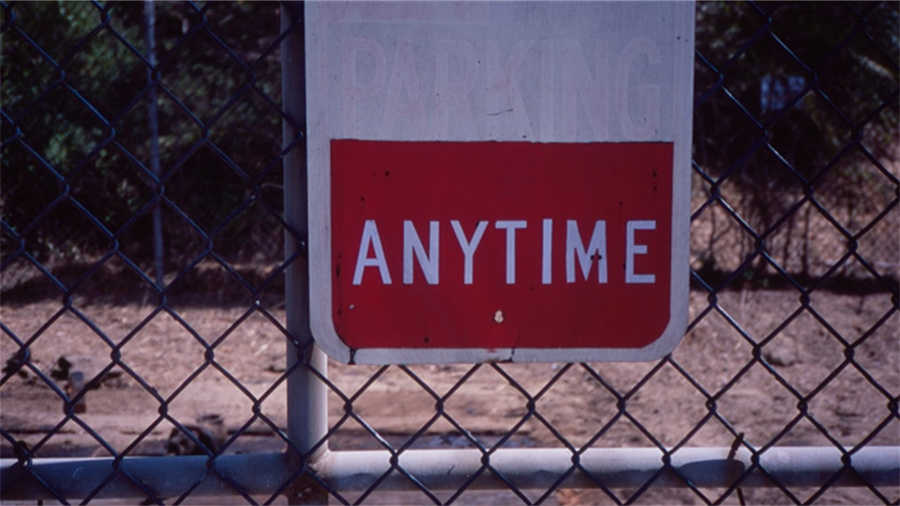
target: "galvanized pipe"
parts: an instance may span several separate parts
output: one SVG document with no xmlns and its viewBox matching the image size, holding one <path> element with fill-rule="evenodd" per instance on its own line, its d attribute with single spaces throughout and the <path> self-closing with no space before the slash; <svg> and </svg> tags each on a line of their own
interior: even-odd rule
<svg viewBox="0 0 900 506">
<path fill-rule="evenodd" d="M 235 494 L 229 481 L 250 495 L 269 496 L 283 484 L 295 469 L 285 454 L 223 455 L 215 460 L 210 471 L 207 457 L 137 457 L 124 459 L 118 467 L 122 472 L 101 491 L 97 498 L 143 497 L 144 493 L 123 474 L 130 475 L 159 497 L 168 498 L 177 497 L 194 484 L 199 483 L 191 496 Z M 496 473 L 483 467 L 484 454 L 474 449 L 407 450 L 398 456 L 397 464 L 431 490 L 456 490 L 478 474 L 468 487 L 474 490 L 502 490 L 508 488 L 496 472 L 521 489 L 547 489 L 572 470 L 573 454 L 565 449 L 503 449 L 490 454 L 489 463 Z M 842 472 L 841 452 L 834 447 L 785 447 L 771 449 L 759 455 L 760 466 L 782 485 L 789 487 L 819 487 L 839 474 L 832 486 L 842 487 L 864 486 L 865 481 L 875 487 L 900 486 L 900 447 L 866 447 L 853 454 L 850 463 L 854 472 Z M 113 470 L 113 459 L 41 459 L 33 461 L 29 474 L 13 459 L 0 460 L 0 500 L 24 500 L 53 499 L 53 495 L 36 480 L 34 475 L 68 498 L 83 498 L 104 482 Z M 640 487 L 665 468 L 661 452 L 655 448 L 617 448 L 613 449 L 588 449 L 578 457 L 581 470 L 575 470 L 560 484 L 560 488 L 595 488 L 598 482 L 611 489 Z M 732 455 L 730 448 L 682 448 L 672 455 L 669 469 L 659 475 L 653 483 L 653 487 L 684 487 L 689 482 L 700 488 L 728 488 L 752 466 L 752 453 L 742 448 Z M 366 490 L 385 474 L 389 473 L 377 488 L 381 491 L 417 490 L 411 481 L 391 466 L 391 455 L 385 451 L 341 451 L 324 453 L 315 466 L 316 472 L 333 489 L 341 492 Z M 740 482 L 741 487 L 771 487 L 774 483 L 757 468 Z"/>
<path fill-rule="evenodd" d="M 655 448 L 613 448 L 609 449 L 587 449 L 578 459 L 582 471 L 573 472 L 563 484 L 563 488 L 595 488 L 599 482 L 610 488 L 630 488 L 642 486 L 664 468 L 662 452 Z M 474 489 L 504 489 L 508 487 L 495 472 L 483 469 L 481 452 L 467 449 L 406 451 L 399 456 L 397 464 L 432 490 L 456 490 L 480 470 L 481 475 L 469 486 Z M 730 487 L 752 464 L 752 454 L 743 447 L 731 455 L 731 448 L 684 448 L 671 455 L 671 467 L 675 472 L 662 473 L 653 484 L 659 487 L 684 487 L 687 481 L 698 487 Z M 842 469 L 841 452 L 832 447 L 787 447 L 768 450 L 760 456 L 760 465 L 786 487 L 821 486 Z M 505 449 L 490 454 L 490 466 L 520 489 L 548 489 L 573 468 L 573 453 L 566 449 Z M 391 469 L 389 453 L 380 451 L 344 451 L 330 453 L 318 462 L 317 469 L 335 490 L 363 490 Z M 900 447 L 867 447 L 852 455 L 852 468 L 874 486 L 900 485 Z M 414 490 L 412 483 L 399 472 L 393 472 L 378 486 L 379 490 Z M 750 474 L 740 483 L 741 487 L 765 487 L 774 485 L 765 475 L 757 471 Z M 861 486 L 863 482 L 851 473 L 844 472 L 833 486 Z"/>
<path fill-rule="evenodd" d="M 235 491 L 222 476 L 227 476 L 234 484 L 250 494 L 272 494 L 289 477 L 289 468 L 285 454 L 249 454 L 244 455 L 227 455 L 217 458 L 211 469 L 207 467 L 208 458 L 204 456 L 152 457 L 136 457 L 122 459 L 117 472 L 112 458 L 66 458 L 34 460 L 28 473 L 15 459 L 0 459 L 0 501 L 57 499 L 42 482 L 68 500 L 85 498 L 112 475 L 117 474 L 94 498 L 143 498 L 147 496 L 135 482 L 139 483 L 159 499 L 177 498 L 197 484 L 191 496 L 235 495 Z"/>
<path fill-rule="evenodd" d="M 285 273 L 286 327 L 299 344 L 287 342 L 287 368 L 291 372 L 287 380 L 288 434 L 292 442 L 313 462 L 327 451 L 327 388 L 316 374 L 327 375 L 327 357 L 314 343 L 310 327 L 308 190 L 307 156 L 305 138 L 306 127 L 305 52 L 304 30 L 295 30 L 282 41 L 282 93 L 284 110 L 294 123 L 283 121 L 283 147 L 288 151 L 284 159 L 284 203 L 285 217 L 292 230 L 285 230 L 285 261 L 293 259 Z M 327 504 L 327 492 L 305 475 L 290 486 L 285 494 L 290 504 Z M 303 4 L 298 2 L 281 2 L 281 32 L 285 33 L 296 23 L 303 25 Z M 290 467 L 297 468 L 304 463 L 297 460 Z M 293 146 L 298 139 L 304 140 L 299 145 Z"/>
<path fill-rule="evenodd" d="M 309 324 L 309 288 L 307 182 L 306 151 L 304 143 L 295 147 L 284 156 L 284 197 L 285 217 L 291 229 L 285 231 L 285 259 L 294 259 L 285 272 L 286 280 L 285 299 L 287 328 L 301 346 L 289 342 L 287 349 L 287 366 L 290 371 L 299 361 L 302 365 L 293 370 L 287 379 L 288 417 L 288 433 L 291 439 L 304 452 L 310 451 L 321 442 L 328 430 L 326 386 L 313 371 L 325 376 L 327 372 L 327 357 L 314 345 Z M 299 123 L 299 128 L 305 131 L 305 50 L 302 30 L 294 30 L 282 43 L 282 80 L 284 109 L 293 120 Z M 281 32 L 287 31 L 298 17 L 302 21 L 302 4 L 286 2 L 282 4 Z M 297 133 L 298 126 L 285 121 L 283 125 L 283 143 L 286 148 L 292 145 L 303 132 Z"/>
</svg>

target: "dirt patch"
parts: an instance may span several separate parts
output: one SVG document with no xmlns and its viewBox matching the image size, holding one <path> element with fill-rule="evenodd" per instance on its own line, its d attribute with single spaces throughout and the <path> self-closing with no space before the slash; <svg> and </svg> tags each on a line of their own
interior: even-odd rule
<svg viewBox="0 0 900 506">
<path fill-rule="evenodd" d="M 564 447 L 564 441 L 577 447 L 731 446 L 739 434 L 751 446 L 900 445 L 900 423 L 888 404 L 900 393 L 899 315 L 889 293 L 841 294 L 814 291 L 807 306 L 794 290 L 722 292 L 714 299 L 697 290 L 691 292 L 691 321 L 697 320 L 669 361 L 654 363 L 414 366 L 410 368 L 330 365 L 329 420 L 338 429 L 329 443 L 334 450 L 381 448 L 381 444 L 361 422 L 344 416 L 348 408 L 395 447 L 410 443 L 410 435 L 420 433 L 411 448 L 473 447 L 473 442 L 453 426 L 463 426 L 480 444 L 490 447 L 511 431 L 506 447 Z M 46 299 L 2 307 L 3 336 L 0 347 L 7 369 L 0 390 L 0 424 L 7 434 L 28 444 L 38 457 L 110 455 L 109 449 L 134 455 L 165 455 L 174 423 L 192 425 L 207 414 L 222 419 L 229 453 L 285 451 L 286 447 L 275 431 L 286 426 L 284 309 L 276 305 L 172 306 L 161 308 L 138 301 L 73 304 L 70 308 Z M 71 369 L 84 372 L 84 411 L 67 420 L 62 393 L 72 390 Z M 603 491 L 556 491 L 551 500 L 564 504 L 614 503 Z M 866 489 L 832 489 L 819 499 L 831 503 L 872 503 L 879 499 Z M 640 496 L 640 502 L 704 503 L 693 491 L 651 490 Z M 743 491 L 747 502 L 788 502 L 792 499 L 777 489 Z M 461 502 L 518 503 L 520 499 L 509 493 L 463 495 Z M 391 495 L 383 500 L 419 503 L 424 495 Z M 19 369 L 20 343 L 28 342 L 28 365 Z M 0 443 L 3 458 L 15 455 L 9 440 Z M 791 490 L 802 502 L 816 490 Z M 711 501 L 726 491 L 703 490 Z M 622 502 L 635 491 L 614 491 Z M 900 490 L 880 491 L 894 501 Z M 72 364 L 64 372 L 60 358 Z"/>
</svg>

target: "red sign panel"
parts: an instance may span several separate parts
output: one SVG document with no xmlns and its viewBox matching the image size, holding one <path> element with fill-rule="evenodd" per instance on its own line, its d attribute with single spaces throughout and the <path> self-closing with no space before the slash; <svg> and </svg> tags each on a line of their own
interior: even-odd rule
<svg viewBox="0 0 900 506">
<path fill-rule="evenodd" d="M 330 140 L 332 320 L 336 335 L 349 349 L 640 349 L 652 344 L 665 332 L 671 321 L 673 143 L 660 142 L 584 143 L 468 142 Z"/>
</svg>

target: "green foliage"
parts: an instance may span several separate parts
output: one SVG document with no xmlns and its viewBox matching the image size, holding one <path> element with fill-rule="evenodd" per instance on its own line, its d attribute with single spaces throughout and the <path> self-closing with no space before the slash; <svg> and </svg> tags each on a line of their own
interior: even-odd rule
<svg viewBox="0 0 900 506">
<path fill-rule="evenodd" d="M 702 99 L 694 115 L 694 159 L 704 170 L 737 186 L 750 203 L 750 214 L 762 228 L 771 225 L 788 203 L 807 190 L 808 182 L 822 198 L 871 198 L 869 186 L 862 181 L 878 171 L 860 171 L 869 153 L 885 165 L 898 159 L 898 89 L 900 85 L 898 25 L 900 6 L 897 2 L 779 2 L 752 4 L 732 2 L 702 2 L 697 5 L 696 47 L 700 55 L 695 64 L 696 96 Z M 801 89 L 789 90 L 784 104 L 766 103 L 766 85 L 775 79 L 794 79 Z M 889 194 L 891 185 L 881 185 Z"/>
<path fill-rule="evenodd" d="M 728 203 L 724 228 L 735 230 L 725 245 L 716 242 L 724 235 L 710 234 L 708 249 L 699 253 L 701 271 L 727 270 L 743 262 L 742 280 L 761 287 L 774 273 L 769 258 L 800 279 L 831 268 L 848 249 L 855 247 L 847 238 L 858 233 L 867 236 L 855 238 L 880 265 L 896 265 L 897 166 L 900 143 L 898 125 L 900 78 L 898 23 L 900 19 L 900 4 L 894 2 L 702 2 L 697 4 L 693 161 L 699 166 L 695 189 Z M 858 267 L 845 262 L 840 271 L 843 275 Z M 715 230 L 715 212 L 705 214 Z M 853 276 L 871 274 L 859 268 Z"/>
<path fill-rule="evenodd" d="M 2 121 L 2 217 L 8 229 L 1 234 L 4 257 L 19 246 L 14 235 L 23 234 L 29 250 L 43 260 L 56 256 L 90 255 L 105 251 L 116 241 L 131 258 L 148 261 L 153 250 L 151 210 L 158 201 L 166 218 L 165 239 L 168 258 L 198 255 L 212 243 L 215 252 L 232 260 L 250 256 L 261 247 L 253 242 L 253 232 L 278 220 L 263 208 L 281 210 L 280 186 L 282 169 L 277 157 L 281 147 L 280 81 L 277 39 L 280 18 L 277 3 L 155 3 L 156 70 L 150 70 L 146 39 L 144 2 L 100 3 L 71 2 L 4 3 L 0 49 Z M 159 176 L 152 171 L 149 127 L 154 84 L 159 128 Z M 218 230 L 247 231 L 244 241 L 217 236 Z M 280 254 L 280 247 L 261 245 L 267 255 Z"/>
</svg>

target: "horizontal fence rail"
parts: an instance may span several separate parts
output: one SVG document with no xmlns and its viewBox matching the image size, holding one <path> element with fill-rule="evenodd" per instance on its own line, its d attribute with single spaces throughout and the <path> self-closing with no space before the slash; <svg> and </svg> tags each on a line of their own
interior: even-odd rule
<svg viewBox="0 0 900 506">
<path fill-rule="evenodd" d="M 589 449 L 576 456 L 566 450 L 542 449 L 517 449 L 499 450 L 486 459 L 483 453 L 472 450 L 425 450 L 404 452 L 398 463 L 381 451 L 344 451 L 327 453 L 313 466 L 317 476 L 339 491 L 362 491 L 383 478 L 379 488 L 388 491 L 407 491 L 415 488 L 409 475 L 429 490 L 456 490 L 466 487 L 476 490 L 494 490 L 504 488 L 506 482 L 516 483 L 522 489 L 551 490 L 557 487 L 592 488 L 601 483 L 610 488 L 635 488 L 651 480 L 660 487 L 683 487 L 686 483 L 707 488 L 752 487 L 772 487 L 775 481 L 787 487 L 815 487 L 825 483 L 835 486 L 865 486 L 880 487 L 896 485 L 900 466 L 900 449 L 893 447 L 866 447 L 851 456 L 834 448 L 784 447 L 754 455 L 745 448 L 685 448 L 663 460 L 658 449 Z M 208 460 L 202 457 L 130 458 L 117 462 L 107 459 L 41 459 L 27 473 L 13 461 L 3 461 L 1 478 L 7 482 L 23 481 L 6 497 L 11 500 L 53 499 L 46 486 L 68 491 L 71 498 L 85 498 L 102 485 L 104 493 L 97 498 L 142 498 L 148 490 L 158 497 L 178 497 L 187 487 L 195 487 L 193 495 L 227 495 L 234 486 L 252 495 L 265 494 L 291 478 L 292 470 L 288 457 L 283 454 L 221 456 L 212 464 L 216 472 L 211 474 Z M 126 474 L 141 483 L 141 488 L 123 477 L 106 484 L 112 471 Z"/>
</svg>

